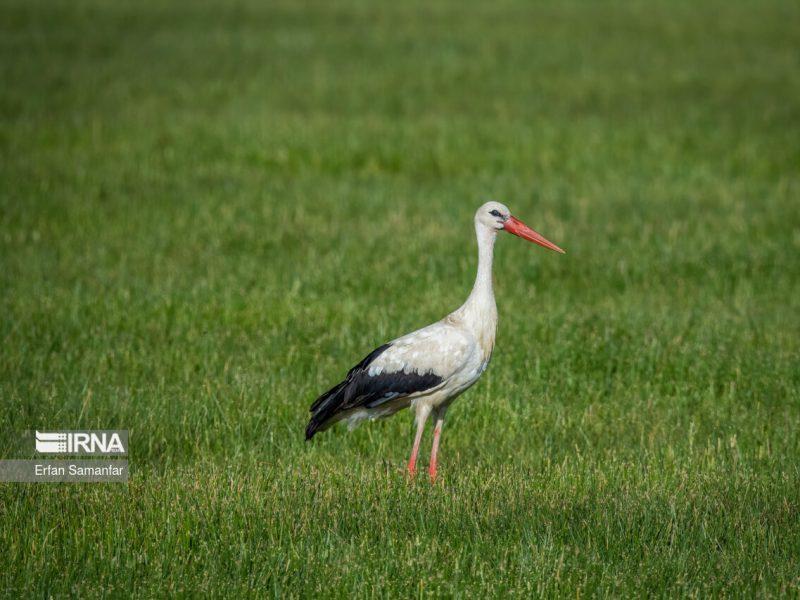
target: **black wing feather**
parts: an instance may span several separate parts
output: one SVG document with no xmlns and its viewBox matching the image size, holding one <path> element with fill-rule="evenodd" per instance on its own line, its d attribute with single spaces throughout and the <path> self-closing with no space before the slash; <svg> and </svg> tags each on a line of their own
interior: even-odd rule
<svg viewBox="0 0 800 600">
<path fill-rule="evenodd" d="M 383 372 L 379 375 L 370 376 L 367 369 L 373 361 L 392 345 L 384 344 L 372 352 L 350 370 L 344 380 L 320 396 L 312 405 L 310 409 L 312 415 L 306 430 L 306 440 L 311 439 L 316 432 L 324 429 L 342 413 L 360 407 L 373 408 L 387 401 L 429 389 L 438 385 L 443 381 L 442 377 L 433 373 L 418 374 L 414 372 L 408 373 L 402 371 L 391 373 Z"/>
</svg>

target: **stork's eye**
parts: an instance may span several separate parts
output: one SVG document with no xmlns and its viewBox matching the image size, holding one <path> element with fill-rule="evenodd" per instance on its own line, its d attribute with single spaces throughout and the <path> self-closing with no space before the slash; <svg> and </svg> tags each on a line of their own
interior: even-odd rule
<svg viewBox="0 0 800 600">
<path fill-rule="evenodd" d="M 495 210 L 490 211 L 489 215 L 490 214 L 496 217 L 500 217 L 502 216 L 500 212 L 501 211 Z"/>
</svg>

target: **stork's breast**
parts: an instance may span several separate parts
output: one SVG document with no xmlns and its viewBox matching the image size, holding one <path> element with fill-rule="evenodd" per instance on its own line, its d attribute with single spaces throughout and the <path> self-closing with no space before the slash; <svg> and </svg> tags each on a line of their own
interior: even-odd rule
<svg viewBox="0 0 800 600">
<path fill-rule="evenodd" d="M 477 332 L 476 339 L 481 352 L 482 360 L 488 364 L 494 348 L 496 333 L 496 322 L 493 322 L 482 328 Z"/>
</svg>

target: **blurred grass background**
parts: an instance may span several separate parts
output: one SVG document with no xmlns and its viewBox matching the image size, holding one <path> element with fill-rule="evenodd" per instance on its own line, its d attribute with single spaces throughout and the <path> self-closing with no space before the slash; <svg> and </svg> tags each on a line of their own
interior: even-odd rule
<svg viewBox="0 0 800 600">
<path fill-rule="evenodd" d="M 129 486 L 0 485 L 0 539 L 7 558 L 0 585 L 9 596 L 199 593 L 277 595 L 779 594 L 800 592 L 800 476 L 800 205 L 800 9 L 795 2 L 696 2 L 378 3 L 5 1 L 0 6 L 0 333 L 0 449 L 22 429 L 130 428 L 133 476 Z M 494 269 L 500 322 L 494 361 L 481 382 L 454 405 L 443 435 L 441 486 L 407 485 L 400 473 L 413 437 L 410 413 L 347 433 L 339 427 L 305 445 L 302 434 L 310 402 L 377 344 L 444 316 L 464 300 L 477 264 L 471 215 L 491 197 L 568 251 L 562 257 L 501 237 Z"/>
</svg>

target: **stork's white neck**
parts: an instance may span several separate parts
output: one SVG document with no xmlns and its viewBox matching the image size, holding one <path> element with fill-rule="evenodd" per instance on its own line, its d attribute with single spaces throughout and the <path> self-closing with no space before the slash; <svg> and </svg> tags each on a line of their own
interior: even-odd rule
<svg viewBox="0 0 800 600">
<path fill-rule="evenodd" d="M 463 307 L 472 319 L 478 319 L 490 317 L 490 321 L 496 320 L 496 309 L 493 288 L 492 272 L 493 252 L 497 231 L 484 225 L 477 221 L 475 225 L 478 245 L 478 267 L 475 282 L 471 292 Z"/>
<path fill-rule="evenodd" d="M 477 219 L 475 223 L 479 257 L 477 273 L 473 288 L 465 303 L 450 315 L 446 319 L 457 326 L 466 328 L 474 335 L 481 351 L 484 368 L 490 358 L 494 344 L 497 324 L 497 312 L 493 290 L 492 273 L 493 252 L 497 231 L 481 223 Z"/>
</svg>

